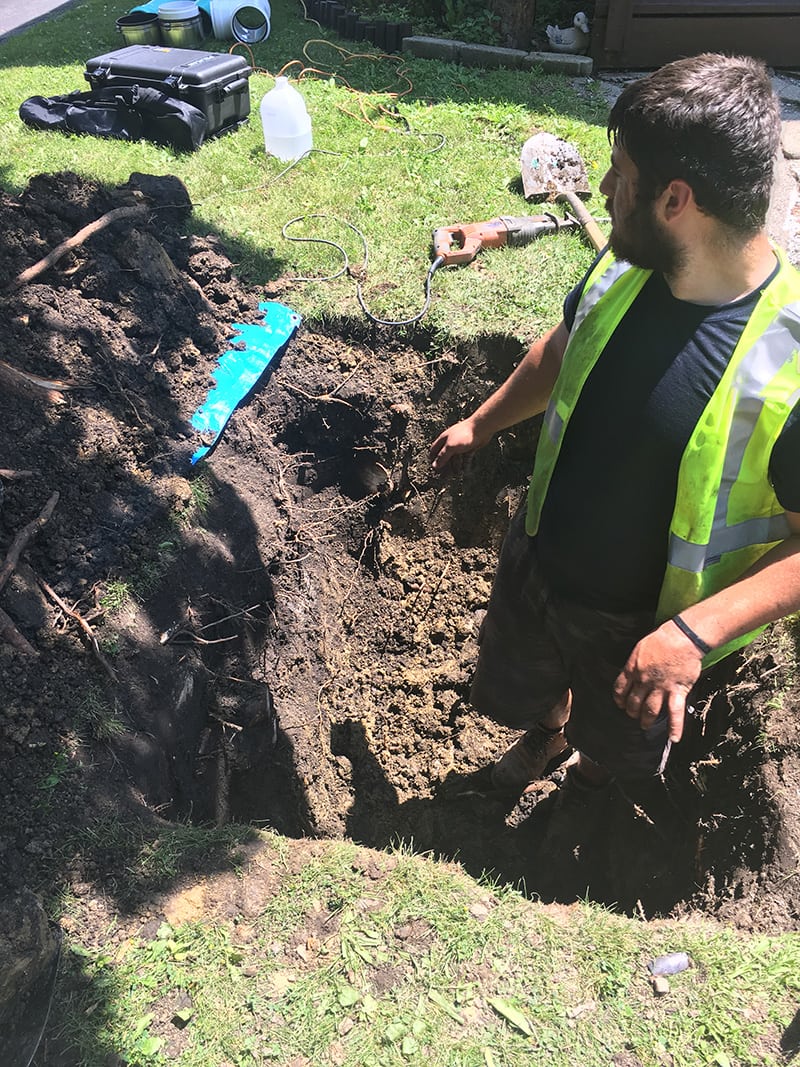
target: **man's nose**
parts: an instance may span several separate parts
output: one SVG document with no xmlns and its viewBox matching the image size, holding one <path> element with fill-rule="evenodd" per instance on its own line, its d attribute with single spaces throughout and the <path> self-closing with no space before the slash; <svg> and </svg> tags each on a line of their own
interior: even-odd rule
<svg viewBox="0 0 800 1067">
<path fill-rule="evenodd" d="M 602 195 L 609 197 L 613 195 L 614 188 L 613 179 L 613 172 L 609 167 L 599 185 L 599 190 Z"/>
</svg>

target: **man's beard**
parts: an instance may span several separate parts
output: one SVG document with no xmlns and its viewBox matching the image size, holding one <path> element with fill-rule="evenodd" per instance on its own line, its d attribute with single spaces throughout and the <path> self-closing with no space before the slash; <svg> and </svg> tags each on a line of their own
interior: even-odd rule
<svg viewBox="0 0 800 1067">
<path fill-rule="evenodd" d="M 637 201 L 634 207 L 625 219 L 622 229 L 613 221 L 610 237 L 610 246 L 615 256 L 641 268 L 655 271 L 667 276 L 675 275 L 683 266 L 685 259 L 684 251 L 654 218 L 651 203 L 644 204 Z M 607 203 L 607 209 L 611 214 L 611 204 Z"/>
</svg>

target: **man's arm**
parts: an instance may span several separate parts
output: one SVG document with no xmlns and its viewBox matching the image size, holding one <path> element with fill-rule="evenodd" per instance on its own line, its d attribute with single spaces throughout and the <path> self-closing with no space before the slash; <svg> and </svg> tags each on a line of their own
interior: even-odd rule
<svg viewBox="0 0 800 1067">
<path fill-rule="evenodd" d="M 681 612 L 681 618 L 709 647 L 718 647 L 760 626 L 800 610 L 800 513 L 786 512 L 792 535 L 764 555 L 747 573 L 730 586 Z M 614 687 L 615 702 L 632 718 L 638 719 L 643 729 L 650 727 L 664 708 L 668 711 L 671 741 L 678 741 L 682 735 L 687 695 L 700 675 L 702 654 L 690 639 L 671 621 L 667 621 L 636 644 Z"/>
<path fill-rule="evenodd" d="M 446 429 L 434 442 L 430 450 L 430 461 L 435 472 L 440 473 L 455 455 L 472 453 L 482 447 L 498 432 L 544 411 L 559 372 L 569 336 L 566 326 L 563 321 L 533 344 L 507 380 L 468 418 Z"/>
</svg>

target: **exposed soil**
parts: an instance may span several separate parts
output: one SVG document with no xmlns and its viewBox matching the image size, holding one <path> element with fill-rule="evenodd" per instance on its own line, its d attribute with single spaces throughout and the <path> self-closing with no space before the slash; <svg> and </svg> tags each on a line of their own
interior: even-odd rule
<svg viewBox="0 0 800 1067">
<path fill-rule="evenodd" d="M 75 836 L 99 818 L 164 826 L 164 820 L 259 821 L 291 837 L 342 837 L 379 848 L 398 840 L 517 883 L 546 900 L 566 902 L 583 895 L 645 916 L 699 909 L 752 929 L 796 929 L 800 905 L 800 729 L 795 711 L 796 648 L 782 627 L 728 669 L 730 686 L 697 703 L 706 713 L 677 752 L 667 779 L 638 796 L 616 789 L 554 840 L 544 835 L 551 780 L 516 806 L 491 791 L 486 769 L 510 741 L 508 732 L 471 713 L 466 694 L 499 544 L 529 472 L 535 427 L 503 435 L 444 485 L 432 479 L 425 456 L 432 437 L 506 376 L 521 352 L 500 337 L 458 352 L 432 348 L 424 334 L 375 333 L 357 322 L 323 331 L 302 326 L 232 421 L 206 465 L 195 471 L 188 460 L 200 441 L 189 424 L 237 322 L 256 322 L 262 293 L 238 282 L 220 238 L 186 234 L 189 200 L 177 179 L 136 176 L 116 190 L 63 174 L 37 177 L 19 198 L 0 195 L 0 265 L 8 280 L 110 208 L 145 203 L 146 214 L 105 228 L 33 282 L 2 295 L 1 359 L 21 371 L 76 383 L 59 402 L 41 390 L 4 389 L 0 558 L 57 491 L 54 514 L 31 539 L 0 601 L 30 652 L 0 643 L 0 796 L 4 810 L 0 871 L 11 887 L 28 886 L 52 900 L 64 886 L 96 885 L 123 910 L 136 911 L 144 891 L 109 864 L 100 836 Z M 37 581 L 42 578 L 95 632 L 101 656 Z M 114 612 L 108 609 L 122 579 L 132 592 Z M 276 282 L 271 296 L 291 305 L 292 286 Z"/>
</svg>

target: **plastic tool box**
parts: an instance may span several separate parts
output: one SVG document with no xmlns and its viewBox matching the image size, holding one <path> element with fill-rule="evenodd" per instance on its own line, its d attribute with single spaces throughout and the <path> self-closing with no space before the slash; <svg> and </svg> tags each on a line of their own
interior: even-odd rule
<svg viewBox="0 0 800 1067">
<path fill-rule="evenodd" d="M 192 105 L 204 113 L 208 122 L 207 137 L 222 134 L 245 122 L 250 112 L 249 77 L 253 70 L 242 56 L 152 45 L 131 45 L 89 60 L 84 75 L 93 89 L 138 86 L 159 90 Z"/>
</svg>

